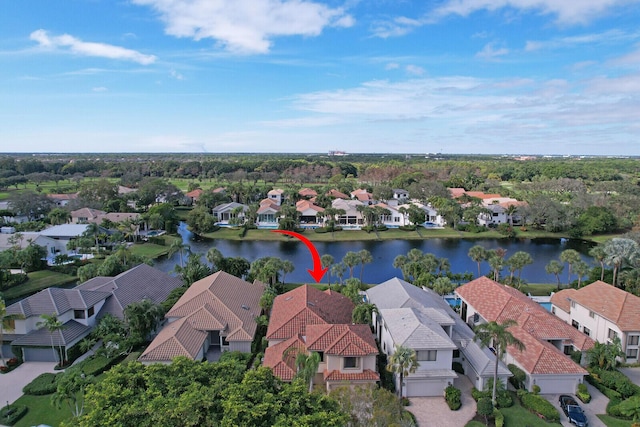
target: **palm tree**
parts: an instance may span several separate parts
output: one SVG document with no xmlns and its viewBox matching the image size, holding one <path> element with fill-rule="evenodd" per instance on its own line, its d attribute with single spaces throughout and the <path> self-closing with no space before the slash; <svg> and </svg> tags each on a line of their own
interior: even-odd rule
<svg viewBox="0 0 640 427">
<path fill-rule="evenodd" d="M 408 258 L 404 255 L 397 255 L 394 259 L 393 263 L 393 267 L 401 269 L 403 276 L 403 280 L 406 280 L 406 275 L 405 266 L 406 266 L 408 262 Z"/>
<path fill-rule="evenodd" d="M 355 266 L 359 263 L 360 263 L 360 257 L 357 252 L 349 251 L 348 251 L 343 258 L 342 262 L 349 268 L 350 276 L 348 277 L 353 278 L 353 271 Z"/>
<path fill-rule="evenodd" d="M 329 268 L 327 276 L 329 286 L 331 285 L 331 281 L 330 276 L 331 278 L 331 272 L 330 267 L 334 264 L 335 260 L 333 256 L 329 254 L 323 254 L 321 257 L 321 264 L 323 269 L 325 268 Z"/>
<path fill-rule="evenodd" d="M 59 361 L 59 366 L 62 366 L 64 362 L 64 358 L 62 350 L 62 345 L 60 345 L 57 353 L 55 349 L 54 338 L 54 333 L 61 331 L 65 328 L 64 324 L 59 320 L 55 314 L 48 315 L 44 314 L 41 316 L 43 320 L 36 324 L 37 327 L 44 327 L 49 331 L 51 340 L 52 349 L 54 353 L 54 357 Z M 62 340 L 60 340 L 61 344 L 62 344 Z"/>
<path fill-rule="evenodd" d="M 500 324 L 494 321 L 477 325 L 475 329 L 476 337 L 480 342 L 483 347 L 493 346 L 495 357 L 494 375 L 493 379 L 492 396 L 492 400 L 494 407 L 496 404 L 496 387 L 498 380 L 497 376 L 499 361 L 503 356 L 508 346 L 512 346 L 519 351 L 525 351 L 525 345 L 511 334 L 508 330 L 511 326 L 517 326 L 517 321 L 509 319 Z"/>
<path fill-rule="evenodd" d="M 101 230 L 99 226 L 95 223 L 89 223 L 84 233 L 83 232 L 83 236 L 88 237 L 93 237 L 95 241 L 96 248 L 96 252 L 99 254 L 100 250 L 99 245 L 99 237 L 101 233 Z"/>
<path fill-rule="evenodd" d="M 602 245 L 598 245 L 590 249 L 589 254 L 596 261 L 600 264 L 601 268 L 601 273 L 600 280 L 604 282 L 605 262 L 607 255 Z"/>
<path fill-rule="evenodd" d="M 211 248 L 206 252 L 206 257 L 207 261 L 211 263 L 213 271 L 218 271 L 222 269 L 222 265 L 223 263 L 224 257 L 219 249 L 215 248 Z"/>
<path fill-rule="evenodd" d="M 341 286 L 343 282 L 343 278 L 346 271 L 346 267 L 344 263 L 340 262 L 341 263 L 334 264 L 332 265 L 331 270 L 331 274 L 336 277 L 340 279 Z"/>
<path fill-rule="evenodd" d="M 360 275 L 360 281 L 362 282 L 363 271 L 364 269 L 364 264 L 367 264 L 373 262 L 373 258 L 371 254 L 368 250 L 364 249 L 362 249 L 357 253 L 360 259 L 361 268 Z"/>
<path fill-rule="evenodd" d="M 511 275 L 511 282 L 513 285 L 513 278 L 515 271 L 518 271 L 518 288 L 520 285 L 520 281 L 522 269 L 527 265 L 532 264 L 533 260 L 529 253 L 522 251 L 518 251 L 508 259 L 507 262 Z"/>
<path fill-rule="evenodd" d="M 501 271 L 504 267 L 505 262 L 504 258 L 494 254 L 488 258 L 488 262 L 494 274 L 494 281 L 499 281 L 500 273 Z"/>
<path fill-rule="evenodd" d="M 285 282 L 285 278 L 286 274 L 293 272 L 295 268 L 294 264 L 291 261 L 287 260 L 282 261 L 282 262 L 280 266 L 282 271 L 282 281 L 283 285 Z"/>
<path fill-rule="evenodd" d="M 585 262 L 581 260 L 580 260 L 574 264 L 574 271 L 577 275 L 578 277 L 578 281 L 577 285 L 579 289 L 581 286 L 582 281 L 583 277 L 589 274 L 590 269 L 589 265 Z"/>
<path fill-rule="evenodd" d="M 168 258 L 172 257 L 176 253 L 180 253 L 180 267 L 183 268 L 184 266 L 184 252 L 190 250 L 190 245 L 186 244 L 181 240 L 174 240 L 172 244 L 170 245 L 168 253 Z"/>
<path fill-rule="evenodd" d="M 124 310 L 124 316 L 129 329 L 130 336 L 131 334 L 143 341 L 155 330 L 163 318 L 165 313 L 161 305 L 155 304 L 149 299 L 143 299 L 143 300 L 129 304 Z"/>
<path fill-rule="evenodd" d="M 318 369 L 321 359 L 320 354 L 316 352 L 311 352 L 308 354 L 301 352 L 296 356 L 296 360 L 297 372 L 296 377 L 302 378 L 304 382 L 309 384 L 309 392 L 311 392 L 313 388 L 313 379 Z"/>
<path fill-rule="evenodd" d="M 513 226 L 513 216 L 517 213 L 518 207 L 515 205 L 511 204 L 507 206 L 507 208 L 505 210 L 505 214 L 507 215 L 509 219 L 509 223 L 512 228 Z"/>
<path fill-rule="evenodd" d="M 386 368 L 389 372 L 399 375 L 399 391 L 400 397 L 404 397 L 403 388 L 404 378 L 410 374 L 415 372 L 419 366 L 419 362 L 417 360 L 417 355 L 414 349 L 396 344 L 393 354 L 390 356 L 388 364 Z"/>
<path fill-rule="evenodd" d="M 618 273 L 622 266 L 631 259 L 636 258 L 640 252 L 640 247 L 634 240 L 625 238 L 613 238 L 605 243 L 604 250 L 606 254 L 605 262 L 610 265 L 614 265 L 612 285 L 619 286 Z"/>
<path fill-rule="evenodd" d="M 560 290 L 560 276 L 565 266 L 558 261 L 556 260 L 551 260 L 545 267 L 545 271 L 549 274 L 554 274 L 557 280 L 557 289 Z"/>
<path fill-rule="evenodd" d="M 477 263 L 478 271 L 478 277 L 482 276 L 481 275 L 480 266 L 481 262 L 487 259 L 487 252 L 485 248 L 479 245 L 475 245 L 469 249 L 468 255 L 473 261 Z"/>
<path fill-rule="evenodd" d="M 576 250 L 572 249 L 568 249 L 561 252 L 560 256 L 560 260 L 565 263 L 567 263 L 568 269 L 568 280 L 567 284 L 570 285 L 571 282 L 572 270 L 574 266 L 577 262 L 581 261 L 580 254 Z"/>
</svg>

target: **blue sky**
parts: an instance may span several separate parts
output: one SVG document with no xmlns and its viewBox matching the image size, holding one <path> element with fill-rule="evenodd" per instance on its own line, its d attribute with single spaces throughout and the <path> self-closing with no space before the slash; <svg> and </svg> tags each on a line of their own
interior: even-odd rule
<svg viewBox="0 0 640 427">
<path fill-rule="evenodd" d="M 325 152 L 329 150 L 376 153 L 464 153 L 638 155 L 640 128 L 640 0 L 365 0 L 19 0 L 0 3 L 0 150 L 4 152 Z"/>
</svg>

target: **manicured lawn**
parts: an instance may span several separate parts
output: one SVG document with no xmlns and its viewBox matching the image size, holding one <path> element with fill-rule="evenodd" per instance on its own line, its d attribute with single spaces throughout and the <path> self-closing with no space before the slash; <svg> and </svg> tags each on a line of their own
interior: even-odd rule
<svg viewBox="0 0 640 427">
<path fill-rule="evenodd" d="M 57 286 L 57 287 L 76 282 L 77 278 L 74 276 L 47 270 L 42 270 L 28 273 L 29 280 L 22 284 L 11 288 L 3 292 L 4 298 L 8 300 L 30 295 L 48 287 Z"/>
<path fill-rule="evenodd" d="M 499 410 L 504 414 L 505 419 L 504 426 L 519 426 L 542 427 L 556 426 L 561 427 L 561 424 L 555 423 L 549 423 L 543 420 L 520 405 L 520 403 L 514 394 L 513 397 L 514 404 L 509 408 L 504 408 Z"/>
<path fill-rule="evenodd" d="M 535 284 L 529 284 L 523 285 L 521 289 L 523 293 L 528 294 L 526 293 L 531 293 L 531 295 L 536 296 L 548 296 L 552 292 L 557 291 L 557 284 L 541 284 L 537 283 Z"/>
<path fill-rule="evenodd" d="M 618 419 L 610 416 L 609 415 L 599 414 L 598 417 L 607 427 L 629 427 L 633 424 L 632 423 L 631 421 L 623 420 Z"/>
<path fill-rule="evenodd" d="M 172 242 L 179 239 L 179 237 L 162 235 L 161 238 L 164 238 L 165 244 L 164 246 L 147 242 L 136 243 L 129 248 L 133 254 L 149 258 L 150 259 L 154 259 L 167 254 L 169 251 L 170 246 Z"/>
<path fill-rule="evenodd" d="M 465 426 L 466 427 L 485 427 L 485 424 L 481 422 L 472 420 L 473 421 L 468 422 Z"/>
<path fill-rule="evenodd" d="M 59 425 L 64 420 L 72 418 L 71 410 L 66 406 L 57 407 L 51 403 L 51 395 L 36 396 L 26 395 L 22 395 L 14 404 L 25 405 L 29 408 L 27 413 L 14 425 L 17 427 L 23 427 L 36 426 L 42 424 L 47 424 L 53 426 Z"/>
</svg>

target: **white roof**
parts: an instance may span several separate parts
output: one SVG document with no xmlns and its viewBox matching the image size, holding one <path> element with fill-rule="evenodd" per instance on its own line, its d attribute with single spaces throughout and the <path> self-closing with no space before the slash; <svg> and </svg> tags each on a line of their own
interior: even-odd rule
<svg viewBox="0 0 640 427">
<path fill-rule="evenodd" d="M 449 337 L 440 325 L 423 313 L 416 309 L 412 308 L 398 308 L 396 309 L 384 309 L 380 310 L 380 314 L 395 344 L 405 346 L 416 350 L 429 349 L 457 349 L 457 347 Z"/>
<path fill-rule="evenodd" d="M 90 225 L 86 224 L 63 224 L 61 225 L 56 225 L 41 231 L 40 234 L 44 236 L 51 237 L 76 237 L 82 235 Z"/>
</svg>

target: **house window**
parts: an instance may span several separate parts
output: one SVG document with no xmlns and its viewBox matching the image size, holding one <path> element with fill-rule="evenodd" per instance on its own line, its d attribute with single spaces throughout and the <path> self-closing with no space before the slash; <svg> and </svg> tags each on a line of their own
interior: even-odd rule
<svg viewBox="0 0 640 427">
<path fill-rule="evenodd" d="M 324 362 L 324 352 L 319 351 L 321 352 L 317 352 L 320 358 L 320 362 Z"/>
<path fill-rule="evenodd" d="M 400 218 L 398 217 L 394 217 L 394 222 L 400 222 Z"/>
<path fill-rule="evenodd" d="M 637 346 L 638 345 L 640 336 L 636 335 L 630 335 L 628 338 L 628 343 L 627 345 Z"/>
<path fill-rule="evenodd" d="M 346 369 L 355 369 L 359 368 L 359 362 L 360 358 L 356 357 L 344 357 L 343 360 L 343 368 Z"/>
<path fill-rule="evenodd" d="M 638 355 L 638 349 L 628 349 L 626 353 L 627 360 L 628 359 L 637 359 Z"/>
<path fill-rule="evenodd" d="M 573 347 L 571 346 L 564 346 L 564 354 L 567 355 L 571 355 L 572 351 L 573 351 Z"/>
<path fill-rule="evenodd" d="M 88 309 L 88 317 L 92 317 L 95 313 L 94 307 L 93 306 Z"/>
<path fill-rule="evenodd" d="M 460 357 L 460 350 L 456 349 L 452 351 L 454 352 L 453 353 L 452 358 L 456 359 Z"/>
<path fill-rule="evenodd" d="M 608 338 L 611 340 L 613 340 L 618 337 L 618 333 L 610 328 L 608 330 Z"/>
<path fill-rule="evenodd" d="M 595 317 L 595 313 L 593 311 L 589 311 L 589 317 L 593 318 Z"/>
<path fill-rule="evenodd" d="M 590 329 L 586 327 L 583 327 L 583 332 L 588 336 L 590 336 Z"/>
<path fill-rule="evenodd" d="M 577 329 L 579 329 L 580 324 L 576 320 L 572 320 L 572 326 Z"/>
<path fill-rule="evenodd" d="M 226 338 L 226 336 L 223 336 L 221 337 L 222 341 L 222 346 L 228 346 L 229 344 L 229 343 Z"/>
<path fill-rule="evenodd" d="M 436 361 L 437 354 L 437 350 L 423 350 L 421 351 L 417 351 L 417 360 L 420 361 Z"/>
<path fill-rule="evenodd" d="M 74 310 L 74 319 L 84 319 L 86 318 L 86 314 L 84 310 Z"/>
<path fill-rule="evenodd" d="M 573 300 L 571 303 L 571 308 L 576 308 L 576 304 Z"/>
</svg>

